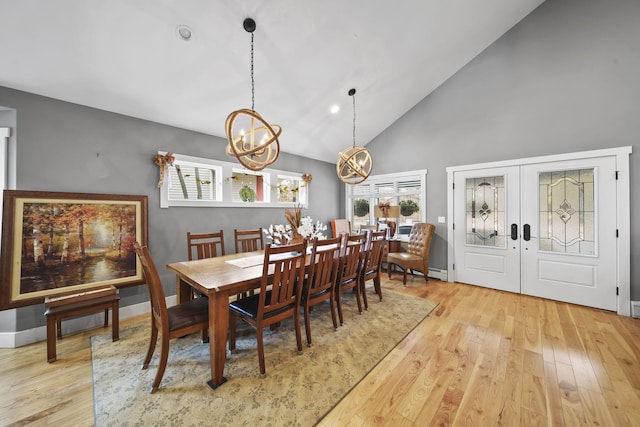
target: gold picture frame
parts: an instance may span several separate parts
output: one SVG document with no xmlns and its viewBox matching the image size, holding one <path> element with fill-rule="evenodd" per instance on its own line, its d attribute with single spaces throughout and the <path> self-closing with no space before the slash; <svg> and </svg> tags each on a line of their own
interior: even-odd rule
<svg viewBox="0 0 640 427">
<path fill-rule="evenodd" d="M 148 208 L 147 196 L 81 193 L 4 190 L 3 199 L 2 240 L 0 263 L 0 310 L 42 303 L 46 297 L 75 293 L 106 286 L 124 287 L 144 283 L 141 266 L 133 248 L 134 241 L 147 245 L 147 216 Z"/>
</svg>

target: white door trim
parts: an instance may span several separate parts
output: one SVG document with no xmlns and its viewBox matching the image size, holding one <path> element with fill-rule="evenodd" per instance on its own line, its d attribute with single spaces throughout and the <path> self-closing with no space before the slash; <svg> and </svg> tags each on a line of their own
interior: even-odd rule
<svg viewBox="0 0 640 427">
<path fill-rule="evenodd" d="M 453 191 L 454 173 L 459 171 L 540 163 L 610 156 L 616 156 L 616 168 L 618 172 L 616 218 L 618 232 L 617 247 L 618 258 L 617 265 L 618 287 L 617 313 L 621 315 L 630 316 L 631 312 L 630 279 L 630 193 L 629 170 L 629 156 L 632 152 L 631 146 L 613 148 L 527 158 L 459 166 L 447 167 L 447 215 L 448 219 L 447 234 L 448 280 L 454 281 L 455 277 L 454 262 L 455 264 L 454 237 L 453 229 L 454 223 L 454 209 Z"/>
</svg>

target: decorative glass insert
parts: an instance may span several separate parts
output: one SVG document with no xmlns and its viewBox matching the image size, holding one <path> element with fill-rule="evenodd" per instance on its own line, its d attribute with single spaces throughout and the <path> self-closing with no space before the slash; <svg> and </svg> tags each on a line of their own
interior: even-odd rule
<svg viewBox="0 0 640 427">
<path fill-rule="evenodd" d="M 587 255 L 594 255 L 595 243 L 594 180 L 594 169 L 588 169 L 563 171 L 543 172 L 539 173 L 539 249 L 543 251 Z"/>
<path fill-rule="evenodd" d="M 506 243 L 505 234 L 505 176 L 494 176 L 490 177 L 466 178 L 466 244 L 504 248 Z"/>
</svg>

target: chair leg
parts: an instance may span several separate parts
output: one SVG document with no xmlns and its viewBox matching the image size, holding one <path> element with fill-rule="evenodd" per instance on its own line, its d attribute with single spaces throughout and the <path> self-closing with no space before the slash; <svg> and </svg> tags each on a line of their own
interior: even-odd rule
<svg viewBox="0 0 640 427">
<path fill-rule="evenodd" d="M 364 279 L 365 278 L 361 278 L 359 285 L 361 290 L 362 295 L 364 304 L 364 308 L 368 311 L 368 302 L 366 292 L 366 283 Z"/>
<path fill-rule="evenodd" d="M 231 313 L 229 315 L 229 349 L 232 353 L 236 348 L 236 316 Z"/>
<path fill-rule="evenodd" d="M 336 302 L 339 320 L 341 326 L 344 324 L 343 319 L 342 307 L 341 300 L 341 296 L 340 287 L 338 286 L 336 290 Z"/>
<path fill-rule="evenodd" d="M 403 286 L 406 286 L 407 276 L 407 269 L 405 268 L 403 268 Z"/>
<path fill-rule="evenodd" d="M 259 362 L 261 377 L 264 378 L 266 377 L 266 368 L 264 354 L 263 331 L 262 325 L 258 325 L 256 333 L 257 335 L 257 344 L 258 348 Z"/>
<path fill-rule="evenodd" d="M 357 283 L 355 287 L 354 288 L 356 291 L 356 297 L 358 308 L 359 314 L 362 314 L 363 309 L 362 311 L 361 294 L 360 283 Z"/>
<path fill-rule="evenodd" d="M 335 294 L 332 296 L 331 296 L 330 300 L 332 320 L 333 321 L 334 331 L 337 331 L 338 327 L 337 320 L 335 305 Z"/>
<path fill-rule="evenodd" d="M 169 348 L 169 338 L 162 334 L 161 341 L 161 352 L 159 364 L 157 372 L 154 380 L 152 386 L 151 393 L 155 393 L 158 389 L 166 368 L 168 358 Z"/>
<path fill-rule="evenodd" d="M 378 272 L 378 275 L 375 276 L 373 280 L 374 282 L 374 288 L 379 297 L 380 301 L 382 301 L 381 281 L 379 274 Z"/>
<path fill-rule="evenodd" d="M 305 329 L 307 341 L 307 346 L 310 347 L 312 346 L 311 332 L 310 323 L 310 307 L 306 304 L 305 303 L 304 309 L 304 313 Z M 334 322 L 335 324 L 335 320 L 334 318 Z"/>
<path fill-rule="evenodd" d="M 300 316 L 299 309 L 297 309 L 294 315 L 294 321 L 296 333 L 297 348 L 297 352 L 298 356 L 303 354 L 302 340 L 301 333 Z"/>
<path fill-rule="evenodd" d="M 151 332 L 150 342 L 146 357 L 145 358 L 143 364 L 142 369 L 147 369 L 155 349 L 157 340 L 158 332 L 158 330 L 154 323 L 152 323 Z"/>
</svg>

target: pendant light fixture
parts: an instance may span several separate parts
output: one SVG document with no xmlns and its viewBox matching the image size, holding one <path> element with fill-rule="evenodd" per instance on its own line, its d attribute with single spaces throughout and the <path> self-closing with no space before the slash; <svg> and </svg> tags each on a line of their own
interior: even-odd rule
<svg viewBox="0 0 640 427">
<path fill-rule="evenodd" d="M 359 184 L 367 179 L 371 171 L 373 164 L 371 156 L 369 152 L 366 148 L 356 146 L 356 126 L 355 103 L 355 89 L 350 89 L 348 93 L 353 99 L 353 145 L 339 153 L 338 160 L 336 166 L 337 173 L 340 180 L 347 184 Z"/>
<path fill-rule="evenodd" d="M 226 118 L 225 130 L 229 143 L 226 149 L 227 154 L 236 158 L 245 167 L 253 171 L 260 171 L 277 160 L 280 148 L 278 138 L 281 133 L 281 128 L 277 125 L 270 125 L 254 110 L 255 98 L 254 66 L 253 62 L 254 54 L 254 32 L 256 28 L 255 20 L 247 17 L 243 22 L 244 29 L 251 34 L 251 88 L 252 100 L 251 109 L 242 109 L 234 111 Z"/>
</svg>

